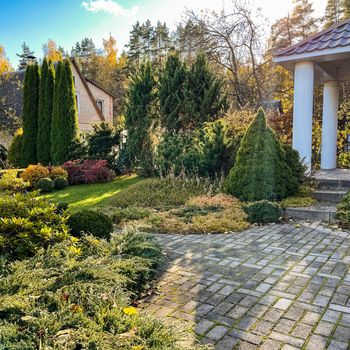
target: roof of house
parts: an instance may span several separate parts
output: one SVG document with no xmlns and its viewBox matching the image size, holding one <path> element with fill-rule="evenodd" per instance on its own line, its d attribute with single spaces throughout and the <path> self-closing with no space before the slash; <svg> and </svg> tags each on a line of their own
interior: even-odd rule
<svg viewBox="0 0 350 350">
<path fill-rule="evenodd" d="M 105 119 L 95 100 L 90 88 L 87 83 L 87 81 L 85 77 L 83 75 L 79 67 L 79 66 L 74 58 L 71 58 L 70 60 L 78 74 L 83 84 L 94 107 L 97 114 L 101 120 L 101 121 L 105 121 Z"/>
<path fill-rule="evenodd" d="M 281 50 L 275 53 L 275 57 L 295 55 L 314 52 L 329 49 L 333 49 L 341 47 L 350 46 L 350 18 L 346 19 L 346 20 L 339 22 L 328 28 L 314 35 L 309 37 L 302 41 L 296 44 Z"/>
</svg>

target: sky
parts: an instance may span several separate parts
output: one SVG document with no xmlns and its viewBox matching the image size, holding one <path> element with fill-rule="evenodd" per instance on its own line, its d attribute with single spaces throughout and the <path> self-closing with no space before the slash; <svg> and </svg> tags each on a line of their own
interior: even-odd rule
<svg viewBox="0 0 350 350">
<path fill-rule="evenodd" d="M 223 0 L 0 0 L 0 45 L 4 47 L 8 58 L 15 68 L 19 62 L 16 53 L 21 53 L 21 45 L 24 40 L 34 52 L 37 57 L 42 57 L 42 46 L 48 39 L 52 39 L 69 52 L 75 43 L 85 37 L 92 38 L 98 48 L 102 47 L 102 38 L 108 37 L 110 32 L 117 40 L 118 49 L 122 51 L 129 38 L 129 32 L 136 21 L 144 22 L 148 18 L 155 24 L 159 20 L 166 23 L 172 30 L 180 20 L 186 8 L 196 10 L 206 9 L 221 10 Z M 277 19 L 286 15 L 293 6 L 293 0 L 250 0 L 250 4 L 255 8 L 260 7 L 268 22 L 272 23 Z M 321 16 L 324 11 L 327 0 L 312 0 L 316 16 Z M 231 0 L 225 0 L 226 7 Z"/>
</svg>

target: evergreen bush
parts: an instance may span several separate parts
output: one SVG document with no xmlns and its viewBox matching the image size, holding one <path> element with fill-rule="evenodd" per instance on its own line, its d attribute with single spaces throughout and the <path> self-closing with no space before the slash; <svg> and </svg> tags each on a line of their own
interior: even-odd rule
<svg viewBox="0 0 350 350">
<path fill-rule="evenodd" d="M 297 180 L 293 175 L 286 161 L 285 152 L 271 129 L 267 126 L 264 111 L 260 108 L 255 118 L 247 130 L 241 142 L 234 167 L 231 170 L 226 182 L 226 188 L 229 193 L 245 201 L 274 200 L 279 200 L 284 198 L 297 192 L 298 188 Z"/>
<path fill-rule="evenodd" d="M 251 223 L 256 223 L 263 224 L 275 222 L 279 221 L 280 213 L 280 209 L 278 204 L 264 200 L 256 202 L 250 203 L 243 207 L 248 216 L 247 220 Z"/>
<path fill-rule="evenodd" d="M 36 192 L 31 192 L 22 194 L 18 193 L 14 195 L 4 195 L 0 196 L 0 254 L 2 254 L 10 260 L 27 258 L 35 254 L 40 248 L 44 248 L 68 238 L 68 228 L 66 225 L 66 217 L 57 213 L 57 207 L 44 198 L 38 197 Z"/>
<path fill-rule="evenodd" d="M 342 226 L 348 229 L 350 226 L 350 192 L 348 192 L 342 199 L 340 203 L 337 206 L 337 208 L 336 217 Z"/>
<path fill-rule="evenodd" d="M 284 150 L 286 155 L 286 161 L 292 172 L 294 178 L 296 179 L 299 184 L 303 183 L 303 181 L 305 177 L 305 173 L 307 169 L 307 167 L 303 164 L 301 159 L 300 159 L 298 151 L 294 150 L 291 145 L 288 144 L 284 144 L 283 147 Z"/>
<path fill-rule="evenodd" d="M 52 179 L 48 178 L 42 178 L 36 183 L 35 188 L 43 193 L 49 193 L 53 191 L 55 187 L 54 182 Z"/>
<path fill-rule="evenodd" d="M 58 177 L 57 177 L 53 180 L 54 182 L 54 186 L 56 190 L 60 190 L 66 188 L 68 185 L 68 181 L 66 177 L 60 176 Z"/>
<path fill-rule="evenodd" d="M 35 165 L 29 165 L 20 175 L 20 177 L 25 181 L 29 181 L 30 185 L 35 187 L 37 183 L 40 179 L 47 178 L 49 178 L 50 174 L 48 169 L 43 166 L 39 164 Z"/>
<path fill-rule="evenodd" d="M 23 163 L 22 160 L 22 147 L 23 133 L 23 129 L 21 128 L 16 131 L 16 132 L 9 147 L 8 156 L 8 160 L 11 165 L 15 167 L 21 167 Z"/>
<path fill-rule="evenodd" d="M 23 191 L 29 187 L 30 186 L 29 182 L 26 182 L 22 179 L 18 177 L 18 171 L 16 170 L 9 169 L 2 173 L 2 174 L 0 178 L 0 190 L 14 192 L 19 192 Z"/>
<path fill-rule="evenodd" d="M 70 216 L 67 223 L 73 236 L 79 237 L 83 234 L 90 234 L 97 237 L 104 238 L 108 238 L 113 230 L 113 223 L 111 219 L 106 215 L 98 211 L 90 210 L 85 209 L 74 214 Z"/>
</svg>

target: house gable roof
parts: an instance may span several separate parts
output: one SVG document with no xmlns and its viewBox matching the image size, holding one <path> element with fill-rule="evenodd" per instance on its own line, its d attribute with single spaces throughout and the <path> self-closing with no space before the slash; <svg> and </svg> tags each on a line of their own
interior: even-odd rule
<svg viewBox="0 0 350 350">
<path fill-rule="evenodd" d="M 94 97 L 88 84 L 79 67 L 79 66 L 74 58 L 71 58 L 70 60 L 83 84 L 84 88 L 85 88 L 92 103 L 94 107 L 97 114 L 101 120 L 101 121 L 105 121 L 105 119 L 101 111 L 98 107 L 95 101 Z"/>
</svg>

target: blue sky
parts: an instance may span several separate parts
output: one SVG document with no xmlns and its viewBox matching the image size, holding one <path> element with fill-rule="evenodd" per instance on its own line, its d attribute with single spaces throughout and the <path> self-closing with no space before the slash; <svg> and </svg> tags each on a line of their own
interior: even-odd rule
<svg viewBox="0 0 350 350">
<path fill-rule="evenodd" d="M 51 39 L 55 41 L 66 50 L 70 51 L 75 42 L 85 37 L 92 38 L 98 47 L 102 47 L 102 38 L 111 33 L 117 40 L 119 50 L 122 50 L 127 41 L 132 24 L 138 20 L 142 22 L 148 18 L 155 22 L 159 20 L 167 22 L 170 27 L 174 27 L 180 19 L 185 8 L 202 9 L 206 8 L 215 9 L 220 9 L 222 5 L 222 0 L 0 0 L 0 45 L 5 47 L 6 53 L 12 64 L 16 67 L 18 60 L 15 54 L 21 51 L 20 45 L 24 40 L 38 57 L 42 57 L 42 44 Z M 275 0 L 250 0 L 253 6 L 261 7 L 264 14 L 271 22 L 287 13 L 292 6 L 292 0 L 280 0 L 278 8 Z M 317 14 L 321 14 L 326 4 L 326 0 L 313 0 Z"/>
</svg>

